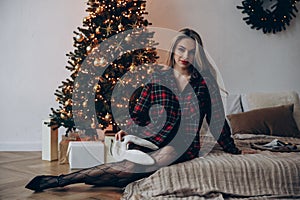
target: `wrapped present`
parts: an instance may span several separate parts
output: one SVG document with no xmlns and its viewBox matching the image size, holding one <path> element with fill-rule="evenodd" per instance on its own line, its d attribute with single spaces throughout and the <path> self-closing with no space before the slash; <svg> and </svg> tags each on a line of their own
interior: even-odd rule
<svg viewBox="0 0 300 200">
<path fill-rule="evenodd" d="M 46 123 L 50 123 L 50 119 L 46 120 L 43 120 L 42 131 L 42 160 L 53 161 L 58 159 L 58 129 L 53 129 L 56 127 L 54 126 L 50 126 L 52 127 L 46 126 L 45 125 Z"/>
<path fill-rule="evenodd" d="M 69 142 L 82 141 L 96 141 L 100 142 L 100 141 L 104 143 L 104 131 L 100 129 L 97 129 L 97 135 L 93 136 L 93 137 L 85 135 L 85 133 L 84 131 L 80 131 L 70 132 L 67 137 L 66 135 L 65 137 L 63 134 L 62 139 L 59 144 L 59 148 L 58 155 L 59 164 L 67 164 L 69 163 L 67 153 Z"/>
<path fill-rule="evenodd" d="M 104 146 L 103 142 L 97 141 L 70 141 L 68 147 L 67 153 L 70 167 L 72 169 L 76 169 L 87 168 L 102 164 L 104 163 Z"/>
<path fill-rule="evenodd" d="M 79 139 L 75 137 L 72 137 L 62 136 L 62 139 L 59 144 L 59 164 L 66 164 L 70 163 L 68 161 L 67 153 L 68 147 L 70 141 L 75 141 Z"/>
<path fill-rule="evenodd" d="M 74 141 L 95 141 L 99 140 L 95 137 L 93 137 L 85 135 L 84 131 L 75 131 L 69 133 L 68 136 L 62 136 L 62 139 L 59 144 L 59 153 L 58 151 L 59 157 L 58 155 L 59 164 L 67 164 L 69 163 L 68 160 L 67 152 L 69 144 L 69 142 Z"/>
</svg>

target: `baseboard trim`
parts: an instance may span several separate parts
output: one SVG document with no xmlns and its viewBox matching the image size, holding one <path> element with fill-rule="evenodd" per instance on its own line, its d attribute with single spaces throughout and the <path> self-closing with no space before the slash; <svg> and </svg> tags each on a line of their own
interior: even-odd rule
<svg viewBox="0 0 300 200">
<path fill-rule="evenodd" d="M 0 142 L 0 151 L 41 151 L 42 149 L 42 142 Z"/>
</svg>

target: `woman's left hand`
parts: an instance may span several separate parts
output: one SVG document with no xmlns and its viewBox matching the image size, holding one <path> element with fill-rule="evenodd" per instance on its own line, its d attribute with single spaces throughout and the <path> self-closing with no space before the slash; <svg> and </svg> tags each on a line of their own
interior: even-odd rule
<svg viewBox="0 0 300 200">
<path fill-rule="evenodd" d="M 122 130 L 121 130 L 115 134 L 115 138 L 116 140 L 120 140 L 121 141 L 124 136 L 128 134 L 124 131 Z"/>
<path fill-rule="evenodd" d="M 255 154 L 259 152 L 257 150 L 247 149 L 246 150 L 242 150 L 242 154 Z"/>
</svg>

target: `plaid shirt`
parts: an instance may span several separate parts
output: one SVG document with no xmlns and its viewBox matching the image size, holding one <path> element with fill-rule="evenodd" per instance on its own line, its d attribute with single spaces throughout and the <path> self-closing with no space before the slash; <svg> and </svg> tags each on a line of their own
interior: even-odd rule
<svg viewBox="0 0 300 200">
<path fill-rule="evenodd" d="M 156 72 L 152 75 L 150 83 L 146 84 L 142 91 L 138 101 L 131 113 L 132 120 L 142 129 L 132 130 L 130 133 L 146 139 L 160 147 L 167 145 L 171 145 L 178 149 L 180 146 L 185 152 L 179 152 L 183 156 L 178 160 L 189 160 L 198 157 L 200 148 L 199 133 L 204 117 L 206 117 L 211 132 L 221 146 L 223 147 L 224 151 L 237 154 L 241 151 L 237 149 L 231 136 L 230 129 L 225 119 L 225 114 L 218 86 L 213 77 L 208 75 L 203 78 L 195 69 L 188 84 L 183 91 L 179 91 L 173 71 L 171 68 L 169 70 Z"/>
</svg>

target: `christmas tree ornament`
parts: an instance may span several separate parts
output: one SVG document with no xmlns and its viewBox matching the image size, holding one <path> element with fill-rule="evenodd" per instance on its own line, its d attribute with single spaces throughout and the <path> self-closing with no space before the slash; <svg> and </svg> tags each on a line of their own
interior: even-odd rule
<svg viewBox="0 0 300 200">
<path fill-rule="evenodd" d="M 137 59 L 141 61 L 142 60 L 144 56 L 142 52 L 139 52 L 137 56 L 135 57 L 139 58 Z"/>
<path fill-rule="evenodd" d="M 99 58 L 95 58 L 94 63 L 93 63 L 95 67 L 98 67 L 102 65 L 103 64 Z"/>
<path fill-rule="evenodd" d="M 108 113 L 105 115 L 105 120 L 110 121 L 112 119 L 112 115 Z"/>
<path fill-rule="evenodd" d="M 121 31 L 122 31 L 123 27 L 122 23 L 121 22 L 118 26 L 118 30 Z"/>
<path fill-rule="evenodd" d="M 100 60 L 100 66 L 102 66 L 102 67 L 106 65 L 107 63 L 106 59 L 103 57 L 101 57 Z"/>
<path fill-rule="evenodd" d="M 122 51 L 123 49 L 123 41 L 118 42 L 114 43 L 115 44 L 111 47 L 115 49 L 115 51 Z"/>
<path fill-rule="evenodd" d="M 65 106 L 69 106 L 72 105 L 72 100 L 71 99 L 67 99 L 69 100 L 65 101 Z"/>
<path fill-rule="evenodd" d="M 75 66 L 75 70 L 78 71 L 80 68 L 80 64 L 78 64 Z"/>
<path fill-rule="evenodd" d="M 70 119 L 72 116 L 73 116 L 71 112 L 69 111 L 67 115 Z"/>
<path fill-rule="evenodd" d="M 97 27 L 95 31 L 97 33 L 95 34 L 99 34 L 97 35 L 101 34 L 101 27 L 99 27 L 101 26 Z"/>
<path fill-rule="evenodd" d="M 88 104 L 88 100 L 87 100 L 83 102 L 82 105 L 85 109 L 86 108 Z"/>
<path fill-rule="evenodd" d="M 79 88 L 80 86 L 78 82 L 74 85 L 75 88 Z"/>
<path fill-rule="evenodd" d="M 96 11 L 97 14 L 101 14 L 104 10 L 105 9 L 101 6 L 97 8 Z"/>
<path fill-rule="evenodd" d="M 86 49 L 86 50 L 88 53 L 91 52 L 92 48 L 91 46 L 87 46 Z"/>
<path fill-rule="evenodd" d="M 92 129 L 95 129 L 97 127 L 95 123 L 92 123 L 91 126 Z"/>
<path fill-rule="evenodd" d="M 131 35 L 129 34 L 125 37 L 125 41 L 128 42 L 128 43 L 132 41 Z"/>
<path fill-rule="evenodd" d="M 136 30 L 139 28 L 138 23 L 138 21 L 133 22 L 135 23 L 129 25 L 134 31 L 138 31 Z"/>
<path fill-rule="evenodd" d="M 76 34 L 76 41 L 78 42 L 82 42 L 84 40 L 84 36 L 82 34 L 78 34 L 77 36 Z"/>
<path fill-rule="evenodd" d="M 61 112 L 60 116 L 62 119 L 66 119 L 66 116 L 62 113 Z"/>
<path fill-rule="evenodd" d="M 133 72 L 136 70 L 136 65 L 135 67 L 134 63 L 132 63 L 129 68 L 130 71 Z"/>
<path fill-rule="evenodd" d="M 91 128 L 94 129 L 97 127 L 94 119 L 92 119 Z"/>
<path fill-rule="evenodd" d="M 94 92 L 95 92 L 99 93 L 101 89 L 101 86 L 98 84 L 94 86 Z"/>
<path fill-rule="evenodd" d="M 94 39 L 95 37 L 95 34 L 91 34 L 89 37 L 90 39 Z M 95 40 L 92 41 L 94 42 Z"/>
<path fill-rule="evenodd" d="M 88 23 L 90 21 L 90 17 L 88 17 L 90 16 L 86 17 L 83 19 L 83 23 Z"/>
<path fill-rule="evenodd" d="M 106 33 L 106 36 L 108 36 L 112 33 L 113 29 L 111 25 L 111 23 L 109 23 L 105 29 Z"/>
</svg>

